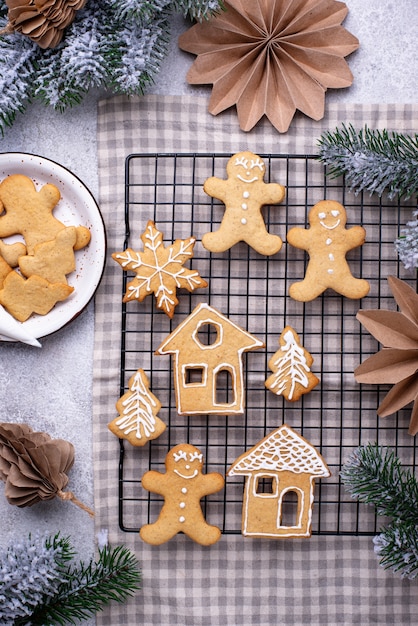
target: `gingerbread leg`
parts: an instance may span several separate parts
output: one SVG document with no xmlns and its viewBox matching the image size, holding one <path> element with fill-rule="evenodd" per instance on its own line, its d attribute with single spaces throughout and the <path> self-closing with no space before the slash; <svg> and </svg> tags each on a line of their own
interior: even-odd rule
<svg viewBox="0 0 418 626">
<path fill-rule="evenodd" d="M 224 252 L 240 241 L 240 237 L 236 233 L 234 228 L 227 228 L 222 225 L 217 231 L 206 233 L 202 238 L 202 245 L 211 252 L 217 253 Z"/>
<path fill-rule="evenodd" d="M 139 533 L 142 540 L 152 545 L 160 545 L 172 539 L 182 529 L 175 525 L 170 525 L 158 519 L 156 522 L 142 526 Z"/>
<path fill-rule="evenodd" d="M 328 285 L 323 285 L 317 282 L 312 281 L 306 278 L 302 281 L 298 282 L 291 285 L 289 289 L 289 295 L 295 300 L 303 302 L 311 301 L 323 293 L 326 289 Z"/>
<path fill-rule="evenodd" d="M 346 277 L 342 280 L 336 285 L 332 287 L 336 291 L 342 295 L 349 298 L 354 299 L 360 299 L 364 297 L 368 294 L 370 289 L 370 285 L 367 280 L 357 278 L 350 276 L 351 277 Z"/>
<path fill-rule="evenodd" d="M 188 526 L 182 529 L 184 533 L 188 536 L 193 540 L 201 545 L 207 546 L 212 545 L 220 539 L 221 535 L 221 531 L 218 527 L 207 524 L 204 520 L 198 524 L 192 526 Z"/>
<path fill-rule="evenodd" d="M 279 236 L 270 234 L 266 231 L 258 238 L 260 239 L 251 238 L 251 241 L 247 241 L 247 239 L 244 239 L 255 251 L 262 255 L 268 256 L 272 255 L 276 253 L 281 249 L 282 245 L 282 240 Z"/>
</svg>

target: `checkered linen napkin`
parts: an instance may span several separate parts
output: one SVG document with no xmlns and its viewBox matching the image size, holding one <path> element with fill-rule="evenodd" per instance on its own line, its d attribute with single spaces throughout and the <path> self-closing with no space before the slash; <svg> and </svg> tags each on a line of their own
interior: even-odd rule
<svg viewBox="0 0 418 626">
<path fill-rule="evenodd" d="M 121 532 L 118 522 L 118 478 L 119 442 L 107 429 L 107 423 L 115 418 L 115 403 L 119 396 L 120 381 L 121 307 L 121 269 L 109 258 L 112 251 L 119 250 L 124 237 L 125 157 L 134 152 L 232 153 L 247 149 L 259 154 L 311 154 L 317 152 L 317 140 L 324 130 L 332 130 L 342 123 L 414 133 L 418 117 L 418 107 L 410 105 L 329 105 L 325 118 L 319 122 L 297 115 L 287 134 L 280 135 L 265 121 L 248 134 L 240 131 L 233 110 L 215 118 L 207 114 L 207 100 L 186 96 L 150 96 L 139 98 L 113 97 L 98 104 L 98 149 L 100 188 L 100 205 L 106 224 L 108 242 L 108 262 L 95 302 L 94 407 L 94 462 L 96 529 L 107 528 L 111 545 L 124 543 L 137 554 L 143 573 L 143 588 L 124 605 L 113 604 L 97 617 L 97 624 L 115 626 L 143 624 L 147 626 L 299 626 L 306 624 L 322 626 L 379 624 L 405 626 L 415 623 L 418 606 L 416 582 L 403 581 L 379 567 L 371 537 L 313 535 L 310 539 L 265 541 L 224 534 L 218 543 L 209 548 L 201 547 L 182 535 L 159 547 L 152 547 L 142 542 L 137 533 Z M 135 481 L 140 479 L 142 470 L 139 466 L 136 474 Z"/>
</svg>

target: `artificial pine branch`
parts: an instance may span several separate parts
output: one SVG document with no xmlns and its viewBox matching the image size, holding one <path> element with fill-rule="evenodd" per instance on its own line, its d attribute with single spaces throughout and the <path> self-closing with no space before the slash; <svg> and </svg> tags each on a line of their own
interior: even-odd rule
<svg viewBox="0 0 418 626">
<path fill-rule="evenodd" d="M 375 538 L 376 551 L 381 557 L 380 563 L 384 568 L 388 568 L 412 579 L 418 575 L 418 483 L 413 473 L 408 469 L 404 469 L 400 461 L 392 451 L 374 444 L 358 448 L 353 452 L 344 465 L 340 474 L 345 487 L 353 496 L 361 502 L 374 506 L 378 515 L 386 516 L 392 518 L 392 522 Z"/>
<path fill-rule="evenodd" d="M 82 620 L 89 618 L 111 601 L 122 602 L 140 588 L 141 577 L 136 558 L 126 547 L 118 546 L 113 549 L 106 547 L 100 550 L 98 560 L 87 563 L 74 564 L 75 553 L 68 538 L 62 538 L 59 534 L 52 538 L 30 538 L 25 542 L 12 544 L 0 558 L 0 623 L 12 626 L 35 626 L 77 624 Z"/>
<path fill-rule="evenodd" d="M 61 43 L 54 48 L 43 50 L 35 43 L 20 33 L 0 35 L 0 135 L 4 133 L 5 128 L 12 125 L 18 113 L 24 111 L 27 104 L 37 99 L 59 111 L 80 102 L 89 89 L 101 86 L 115 93 L 141 96 L 158 73 L 161 63 L 167 54 L 170 35 L 169 18 L 173 10 L 193 19 L 203 20 L 222 7 L 220 0 L 88 0 L 84 8 L 77 11 L 73 21 L 66 29 Z M 7 9 L 4 0 L 0 0 L 0 30 L 7 25 Z"/>
<path fill-rule="evenodd" d="M 351 124 L 347 127 L 343 124 L 341 128 L 337 128 L 334 132 L 324 132 L 318 142 L 319 150 L 319 160 L 329 167 L 328 174 L 334 177 L 344 175 L 351 189 L 357 193 L 364 190 L 381 195 L 386 188 L 390 199 L 396 196 L 408 198 L 418 193 L 418 134 L 413 137 L 401 133 L 375 130 L 371 130 L 367 126 L 357 131 Z"/>
<path fill-rule="evenodd" d="M 418 210 L 413 212 L 413 217 L 416 219 L 408 221 L 405 227 L 401 230 L 401 234 L 395 242 L 395 248 L 401 261 L 406 269 L 418 268 Z"/>
<path fill-rule="evenodd" d="M 121 545 L 112 550 L 106 547 L 99 551 L 99 558 L 97 562 L 91 561 L 87 564 L 82 563 L 69 567 L 65 573 L 65 582 L 61 584 L 58 593 L 43 606 L 34 612 L 31 617 L 32 626 L 42 626 L 46 623 L 52 623 L 62 625 L 69 623 L 76 624 L 78 620 L 88 619 L 111 601 L 123 602 L 139 588 L 140 577 L 135 556 L 126 548 Z"/>
</svg>

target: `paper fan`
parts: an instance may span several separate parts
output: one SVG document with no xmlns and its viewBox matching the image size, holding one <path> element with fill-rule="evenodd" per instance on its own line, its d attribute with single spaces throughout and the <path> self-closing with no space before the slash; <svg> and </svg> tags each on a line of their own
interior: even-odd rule
<svg viewBox="0 0 418 626">
<path fill-rule="evenodd" d="M 216 115 L 235 104 L 241 130 L 248 131 L 265 115 L 279 132 L 286 132 L 297 109 L 317 121 L 324 116 L 325 93 L 328 88 L 343 88 L 352 84 L 353 76 L 344 58 L 359 47 L 359 41 L 341 25 L 348 12 L 345 3 L 333 0 L 225 0 L 225 9 L 208 20 L 197 24 L 180 36 L 178 45 L 182 50 L 198 55 L 187 75 L 188 82 L 192 84 L 214 84 L 209 104 L 209 112 Z"/>
</svg>

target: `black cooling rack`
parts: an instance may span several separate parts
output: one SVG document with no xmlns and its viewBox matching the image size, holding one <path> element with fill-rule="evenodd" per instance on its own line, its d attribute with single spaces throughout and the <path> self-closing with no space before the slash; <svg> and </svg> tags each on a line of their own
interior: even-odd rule
<svg viewBox="0 0 418 626">
<path fill-rule="evenodd" d="M 211 254 L 200 245 L 203 234 L 218 228 L 224 213 L 224 205 L 203 193 L 203 181 L 211 175 L 226 178 L 225 166 L 230 154 L 132 154 L 126 159 L 125 238 L 121 238 L 119 250 L 129 247 L 142 251 L 141 234 L 150 218 L 163 233 L 166 246 L 178 238 L 197 237 L 194 258 L 185 266 L 197 269 L 210 285 L 191 294 L 179 289 L 179 304 L 172 320 L 156 308 L 153 295 L 143 301 L 124 304 L 122 309 L 120 395 L 126 392 L 129 379 L 138 368 L 143 368 L 149 377 L 151 389 L 163 404 L 159 416 L 168 426 L 158 439 L 136 449 L 125 441 L 120 441 L 119 486 L 119 520 L 121 531 L 137 532 L 142 525 L 156 519 L 161 508 L 162 498 L 143 490 L 140 477 L 149 469 L 164 471 L 164 459 L 168 450 L 179 443 L 189 442 L 200 448 L 204 455 L 206 472 L 218 471 L 224 475 L 236 457 L 285 422 L 310 441 L 323 454 L 333 476 L 316 482 L 312 534 L 374 535 L 379 525 L 372 508 L 355 502 L 345 490 L 339 478 L 339 472 L 347 457 L 358 446 L 372 441 L 393 448 L 405 466 L 415 470 L 417 462 L 416 441 L 408 433 L 410 406 L 383 420 L 377 416 L 376 409 L 390 387 L 357 384 L 353 376 L 354 367 L 378 350 L 378 344 L 356 320 L 357 309 L 396 309 L 386 278 L 396 274 L 416 287 L 412 275 L 399 265 L 393 243 L 410 217 L 415 204 L 350 192 L 343 178 L 330 178 L 322 164 L 312 155 L 261 155 L 266 164 L 266 182 L 277 182 L 286 186 L 286 197 L 282 204 L 264 208 L 264 218 L 269 232 L 280 235 L 284 242 L 282 249 L 273 257 L 263 257 L 241 242 L 223 254 Z M 246 407 L 243 415 L 225 417 L 209 415 L 179 416 L 176 410 L 170 356 L 156 356 L 155 351 L 164 339 L 201 302 L 206 302 L 263 341 L 267 348 L 245 354 L 244 361 Z M 307 214 L 311 206 L 323 198 L 337 200 L 347 208 L 347 227 L 360 223 L 367 231 L 366 244 L 346 255 L 353 273 L 370 281 L 370 294 L 362 301 L 348 300 L 329 290 L 312 302 L 301 303 L 288 297 L 289 284 L 303 278 L 307 260 L 304 252 L 286 244 L 286 233 L 293 225 L 308 226 Z M 303 344 L 314 358 L 312 370 L 322 382 L 311 392 L 293 404 L 265 389 L 264 381 L 270 373 L 268 360 L 278 347 L 278 338 L 285 325 L 291 325 L 298 333 Z M 240 534 L 243 479 L 226 478 L 224 490 L 203 500 L 202 505 L 209 522 L 218 525 L 224 534 Z M 121 294 L 125 292 L 128 275 L 121 271 Z"/>
</svg>

